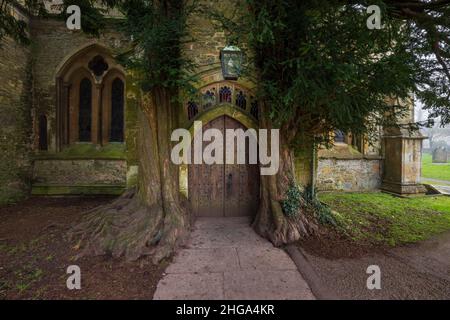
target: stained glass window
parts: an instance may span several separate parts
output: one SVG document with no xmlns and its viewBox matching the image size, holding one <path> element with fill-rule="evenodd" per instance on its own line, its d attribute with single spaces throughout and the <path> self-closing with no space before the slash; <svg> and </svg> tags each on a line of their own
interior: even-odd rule
<svg viewBox="0 0 450 320">
<path fill-rule="evenodd" d="M 79 98 L 79 141 L 91 141 L 91 129 L 92 107 L 92 88 L 91 81 L 84 77 L 80 83 Z"/>
<path fill-rule="evenodd" d="M 240 90 L 236 96 L 236 106 L 238 106 L 240 108 L 245 110 L 246 108 L 246 99 L 245 94 L 241 91 Z"/>
<path fill-rule="evenodd" d="M 220 103 L 231 103 L 231 99 L 232 93 L 230 87 L 226 86 L 222 87 L 221 87 L 219 91 L 219 99 Z"/>
<path fill-rule="evenodd" d="M 117 78 L 112 82 L 111 91 L 111 122 L 110 141 L 115 142 L 124 142 L 124 84 L 122 80 Z"/>
<path fill-rule="evenodd" d="M 197 115 L 198 111 L 197 103 L 190 101 L 188 103 L 188 116 L 189 120 L 193 118 Z"/>
<path fill-rule="evenodd" d="M 216 99 L 214 91 L 210 90 L 208 90 L 203 96 L 203 108 L 206 109 L 211 107 L 216 104 Z"/>
</svg>

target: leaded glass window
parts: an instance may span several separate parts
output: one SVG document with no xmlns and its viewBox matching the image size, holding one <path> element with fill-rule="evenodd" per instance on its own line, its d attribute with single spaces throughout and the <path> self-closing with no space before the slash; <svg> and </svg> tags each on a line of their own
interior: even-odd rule
<svg viewBox="0 0 450 320">
<path fill-rule="evenodd" d="M 111 120 L 110 141 L 115 142 L 124 142 L 124 84 L 122 80 L 117 78 L 112 82 L 111 91 Z"/>
<path fill-rule="evenodd" d="M 189 120 L 193 118 L 197 115 L 198 111 L 197 103 L 190 101 L 188 103 L 188 116 Z"/>
<path fill-rule="evenodd" d="M 222 87 L 221 87 L 219 91 L 219 99 L 220 103 L 231 103 L 232 92 L 231 91 L 230 87 L 226 86 Z"/>
<path fill-rule="evenodd" d="M 215 92 L 211 90 L 208 90 L 203 96 L 203 108 L 206 109 L 211 107 L 216 104 L 216 99 Z"/>
<path fill-rule="evenodd" d="M 78 118 L 79 126 L 79 141 L 86 142 L 91 140 L 91 133 L 92 111 L 92 87 L 91 82 L 88 78 L 83 78 L 80 83 L 79 98 L 79 120 Z"/>
<path fill-rule="evenodd" d="M 246 108 L 246 99 L 245 94 L 241 91 L 240 90 L 236 96 L 236 106 L 238 106 L 240 108 L 245 110 Z"/>
</svg>

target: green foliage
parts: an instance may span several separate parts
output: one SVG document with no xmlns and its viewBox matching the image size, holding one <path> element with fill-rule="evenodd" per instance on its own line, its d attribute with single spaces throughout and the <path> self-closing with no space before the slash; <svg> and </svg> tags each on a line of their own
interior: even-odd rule
<svg viewBox="0 0 450 320">
<path fill-rule="evenodd" d="M 285 200 L 282 201 L 282 205 L 283 211 L 285 215 L 292 218 L 297 217 L 299 213 L 302 208 L 313 212 L 317 219 L 320 223 L 326 225 L 326 224 L 337 225 L 330 208 L 327 205 L 320 202 L 313 192 L 311 187 L 307 187 L 302 189 L 296 184 L 292 183 L 286 192 L 285 196 Z"/>
<path fill-rule="evenodd" d="M 65 0 L 60 16 L 64 20 L 69 17 L 66 10 L 69 5 L 76 5 L 80 7 L 81 15 L 81 27 L 84 33 L 99 37 L 106 28 L 112 27 L 122 32 L 130 40 L 129 45 L 117 58 L 125 66 L 132 70 L 134 78 L 140 83 L 143 90 L 148 91 L 155 87 L 162 87 L 167 89 L 176 90 L 182 88 L 189 92 L 193 90 L 192 83 L 196 80 L 192 75 L 193 63 L 182 55 L 182 44 L 190 38 L 187 32 L 187 19 L 189 15 L 197 12 L 197 0 L 167 0 L 157 1 L 135 0 Z M 11 8 L 16 2 L 12 0 L 3 0 L 0 7 L 0 40 L 8 35 L 20 43 L 29 44 L 28 25 L 11 12 Z M 42 0 L 24 0 L 25 9 L 34 15 L 47 16 Z M 123 16 L 119 18 L 109 19 L 108 14 L 112 8 Z"/>
<path fill-rule="evenodd" d="M 67 7 L 74 5 L 78 6 L 80 8 L 81 18 L 81 27 L 83 31 L 88 34 L 93 35 L 98 37 L 106 26 L 106 22 L 105 15 L 108 11 L 108 1 L 86 0 L 64 0 L 62 10 L 60 14 L 61 18 L 65 20 L 72 14 L 67 14 Z M 110 2 L 111 6 L 116 3 Z"/>
<path fill-rule="evenodd" d="M 277 127 L 289 129 L 291 138 L 287 141 L 295 146 L 303 134 L 314 134 L 321 138 L 318 142 L 328 142 L 329 132 L 336 129 L 357 134 L 375 135 L 379 125 L 391 126 L 395 124 L 396 118 L 405 114 L 406 108 L 401 106 L 400 99 L 395 102 L 387 101 L 387 97 L 405 99 L 414 94 L 424 101 L 428 107 L 440 105 L 444 107 L 448 101 L 450 92 L 443 68 L 432 55 L 433 49 L 424 26 L 420 25 L 414 13 L 421 10 L 425 2 L 408 8 L 408 4 L 386 0 L 372 1 L 371 5 L 378 4 L 382 11 L 382 30 L 369 30 L 366 25 L 368 16 L 366 9 L 368 4 L 364 1 L 353 1 L 313 0 L 307 1 L 285 0 L 278 1 L 264 0 L 237 1 L 241 6 L 240 15 L 216 18 L 227 29 L 231 39 L 248 43 L 250 60 L 258 75 L 259 93 L 260 100 L 270 107 L 270 116 Z M 442 37 L 443 48 L 448 48 L 448 3 L 428 9 L 441 18 L 428 17 L 428 25 L 441 26 L 444 31 Z M 409 17 L 402 14 L 404 7 L 413 13 Z"/>
<path fill-rule="evenodd" d="M 188 91 L 193 90 L 192 84 L 195 80 L 191 73 L 194 66 L 192 62 L 182 55 L 182 45 L 189 37 L 187 30 L 187 17 L 196 12 L 196 1 L 176 0 L 149 1 L 143 0 L 101 0 L 102 7 L 98 5 L 98 1 L 90 0 L 65 0 L 65 6 L 76 4 L 81 7 L 82 17 L 82 28 L 84 32 L 97 36 L 101 33 L 106 26 L 105 14 L 112 8 L 120 12 L 123 18 L 115 19 L 114 23 L 109 23 L 108 26 L 112 26 L 123 33 L 129 40 L 129 46 L 116 57 L 121 64 L 133 71 L 133 78 L 139 82 L 142 89 L 147 92 L 156 87 L 161 87 L 172 90 L 184 89 Z"/>
<path fill-rule="evenodd" d="M 330 208 L 330 207 L 320 201 L 316 195 L 316 191 L 310 186 L 308 186 L 303 189 L 302 195 L 303 199 L 305 199 L 307 206 L 312 209 L 317 219 L 321 224 L 326 225 L 332 225 L 336 227 L 337 223 Z"/>
<path fill-rule="evenodd" d="M 35 15 L 39 15 L 44 16 L 46 15 L 45 9 L 42 1 L 38 0 L 25 0 L 19 5 L 17 1 L 13 0 L 2 0 L 0 3 L 0 40 L 6 37 L 10 37 L 19 43 L 27 46 L 30 42 L 28 35 L 29 32 L 27 23 L 21 19 L 18 15 L 14 13 L 14 7 L 21 7 Z"/>
<path fill-rule="evenodd" d="M 298 214 L 301 207 L 301 200 L 302 194 L 298 186 L 294 184 L 291 184 L 285 195 L 285 200 L 282 201 L 282 205 L 283 211 L 287 217 L 296 217 Z"/>
</svg>

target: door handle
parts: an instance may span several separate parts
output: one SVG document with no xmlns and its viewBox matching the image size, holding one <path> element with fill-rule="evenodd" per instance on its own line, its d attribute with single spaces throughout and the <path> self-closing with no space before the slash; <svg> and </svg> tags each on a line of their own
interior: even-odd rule
<svg viewBox="0 0 450 320">
<path fill-rule="evenodd" d="M 226 186 L 227 192 L 228 195 L 231 191 L 232 185 L 232 173 L 229 173 L 227 176 Z"/>
</svg>

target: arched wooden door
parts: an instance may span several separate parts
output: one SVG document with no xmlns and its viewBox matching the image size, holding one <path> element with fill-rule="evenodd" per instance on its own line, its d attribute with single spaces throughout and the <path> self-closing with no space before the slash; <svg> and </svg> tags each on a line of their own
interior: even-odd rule
<svg viewBox="0 0 450 320">
<path fill-rule="evenodd" d="M 250 216 L 255 214 L 258 207 L 260 193 L 259 182 L 259 166 L 256 164 L 248 164 L 248 153 L 249 147 L 247 141 L 246 146 L 246 164 L 214 164 L 210 165 L 206 164 L 190 164 L 188 170 L 188 183 L 190 204 L 194 214 L 198 216 Z M 213 127 L 221 131 L 225 143 L 225 129 L 236 129 L 240 128 L 246 130 L 247 128 L 239 122 L 227 116 L 221 116 L 205 124 L 203 131 Z M 203 142 L 203 149 L 209 142 Z M 235 142 L 235 160 L 237 147 Z"/>
</svg>

